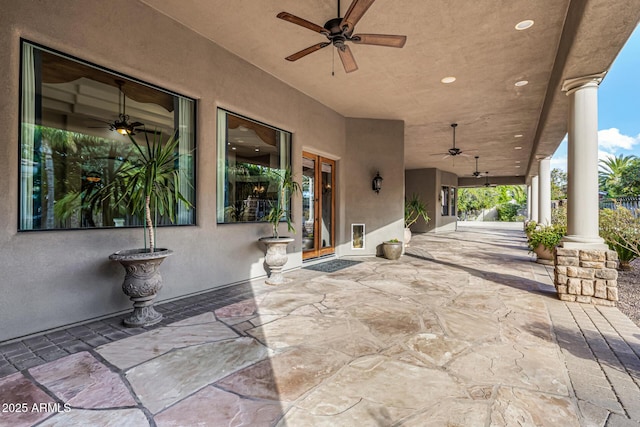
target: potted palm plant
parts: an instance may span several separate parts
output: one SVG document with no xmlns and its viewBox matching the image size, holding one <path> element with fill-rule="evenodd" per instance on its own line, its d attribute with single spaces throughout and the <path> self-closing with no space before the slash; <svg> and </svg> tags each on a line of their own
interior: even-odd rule
<svg viewBox="0 0 640 427">
<path fill-rule="evenodd" d="M 277 199 L 271 203 L 271 208 L 264 219 L 270 223 L 272 227 L 272 236 L 260 238 L 259 241 L 266 245 L 267 249 L 266 253 L 265 262 L 269 268 L 270 273 L 265 283 L 272 285 L 282 284 L 286 282 L 282 273 L 282 268 L 286 263 L 288 258 L 286 252 L 288 244 L 294 241 L 293 237 L 284 236 L 280 236 L 278 229 L 279 224 L 283 218 L 287 224 L 287 228 L 289 232 L 295 233 L 295 229 L 287 209 L 287 205 L 286 201 L 292 196 L 302 191 L 299 183 L 294 178 L 290 167 L 281 171 L 272 173 L 277 186 Z"/>
<path fill-rule="evenodd" d="M 430 220 L 427 211 L 426 204 L 420 199 L 418 195 L 414 193 L 409 200 L 405 199 L 404 216 L 404 223 L 405 227 L 404 232 L 404 242 L 406 246 L 411 239 L 412 233 L 410 228 L 419 218 L 423 218 L 426 223 Z"/>
<path fill-rule="evenodd" d="M 133 214 L 144 216 L 144 248 L 124 250 L 113 253 L 109 258 L 120 263 L 125 268 L 125 277 L 122 286 L 124 292 L 133 302 L 134 309 L 130 316 L 124 319 L 124 325 L 131 327 L 149 326 L 162 320 L 162 314 L 157 312 L 153 306 L 154 300 L 162 285 L 162 278 L 158 270 L 161 263 L 174 252 L 168 249 L 156 247 L 155 225 L 158 215 L 166 215 L 171 222 L 175 221 L 176 208 L 179 201 L 191 208 L 190 202 L 180 193 L 181 172 L 177 166 L 180 156 L 178 149 L 179 139 L 173 136 L 164 141 L 161 133 L 153 131 L 151 139 L 145 131 L 145 142 L 141 145 L 129 134 L 134 149 L 132 155 L 124 159 L 115 174 L 114 179 L 109 183 L 90 196 L 94 200 L 112 200 L 115 193 L 117 196 L 116 204 L 125 203 Z"/>
</svg>

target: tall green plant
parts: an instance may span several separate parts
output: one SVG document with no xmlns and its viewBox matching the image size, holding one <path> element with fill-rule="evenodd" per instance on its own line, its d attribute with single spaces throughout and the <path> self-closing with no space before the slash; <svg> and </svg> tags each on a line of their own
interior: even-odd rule
<svg viewBox="0 0 640 427">
<path fill-rule="evenodd" d="M 405 200 L 404 215 L 404 220 L 405 228 L 409 228 L 413 224 L 421 217 L 423 218 L 425 222 L 428 222 L 430 219 L 427 212 L 426 204 L 420 199 L 418 195 L 414 193 L 409 200 Z"/>
<path fill-rule="evenodd" d="M 301 193 L 301 186 L 294 178 L 291 168 L 289 167 L 281 171 L 273 171 L 272 173 L 278 188 L 278 196 L 276 200 L 271 203 L 271 209 L 265 217 L 265 220 L 272 224 L 273 237 L 279 238 L 278 228 L 278 224 L 284 216 L 289 232 L 295 233 L 295 229 L 288 211 L 286 201 L 295 194 Z"/>
<path fill-rule="evenodd" d="M 637 170 L 638 165 L 636 156 L 630 155 L 620 155 L 616 157 L 610 157 L 600 160 L 599 165 L 599 179 L 600 189 L 606 192 L 609 197 L 619 197 L 633 195 L 633 182 L 637 181 L 636 174 L 631 173 L 631 177 L 627 176 L 629 171 Z"/>
<path fill-rule="evenodd" d="M 616 251 L 618 255 L 621 269 L 630 269 L 630 262 L 639 257 L 640 257 L 640 218 L 636 218 L 631 211 L 619 205 L 614 209 L 604 209 L 600 211 L 599 224 L 600 222 L 600 235 L 611 249 Z"/>
<path fill-rule="evenodd" d="M 191 208 L 191 203 L 180 193 L 181 172 L 177 167 L 180 156 L 178 149 L 179 139 L 173 135 L 165 143 L 161 133 L 156 132 L 150 140 L 148 133 L 144 133 L 145 139 L 144 143 L 140 144 L 129 134 L 130 139 L 135 149 L 133 155 L 125 159 L 116 172 L 113 181 L 96 192 L 93 197 L 103 200 L 113 199 L 113 194 L 117 195 L 115 204 L 126 203 L 133 214 L 144 215 L 145 229 L 149 243 L 149 251 L 154 252 L 156 248 L 155 241 L 154 220 L 151 213 L 169 216 L 170 222 L 175 222 L 175 216 L 179 200 Z"/>
</svg>

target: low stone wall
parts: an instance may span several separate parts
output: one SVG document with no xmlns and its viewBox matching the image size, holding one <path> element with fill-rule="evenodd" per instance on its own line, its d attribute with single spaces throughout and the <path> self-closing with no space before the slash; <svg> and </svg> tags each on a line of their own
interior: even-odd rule
<svg viewBox="0 0 640 427">
<path fill-rule="evenodd" d="M 574 301 L 582 303 L 590 303 L 600 305 L 615 306 L 618 299 L 617 279 L 618 275 L 617 269 L 618 259 L 616 252 L 607 250 L 590 250 L 568 249 L 558 247 L 555 251 L 554 261 L 555 269 L 555 285 L 559 298 L 564 301 Z"/>
</svg>

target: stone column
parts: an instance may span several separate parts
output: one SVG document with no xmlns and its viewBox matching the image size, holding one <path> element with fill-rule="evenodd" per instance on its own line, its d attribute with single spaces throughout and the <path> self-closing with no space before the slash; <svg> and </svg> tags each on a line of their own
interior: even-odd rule
<svg viewBox="0 0 640 427">
<path fill-rule="evenodd" d="M 549 225 L 551 224 L 551 186 L 550 163 L 550 158 L 546 158 L 539 161 L 538 193 L 539 197 L 538 206 L 538 215 L 540 224 Z"/>
<path fill-rule="evenodd" d="M 615 251 L 610 251 L 599 234 L 598 174 L 597 89 L 605 73 L 603 73 L 564 81 L 563 87 L 570 99 L 568 125 L 568 168 L 567 233 L 560 246 L 556 248 L 554 261 L 555 267 L 554 281 L 560 300 L 614 306 L 618 300 L 617 283 L 617 255 Z"/>
<path fill-rule="evenodd" d="M 568 126 L 568 156 L 567 185 L 568 200 L 567 215 L 567 235 L 563 240 L 562 247 L 567 248 L 608 250 L 607 246 L 599 236 L 598 163 L 598 117 L 597 92 L 604 73 L 564 81 L 563 88 L 570 100 Z"/>
<path fill-rule="evenodd" d="M 531 220 L 537 222 L 539 221 L 539 207 L 538 209 L 539 203 L 538 180 L 538 176 L 534 176 L 531 180 L 531 196 L 530 200 L 531 204 Z"/>
</svg>

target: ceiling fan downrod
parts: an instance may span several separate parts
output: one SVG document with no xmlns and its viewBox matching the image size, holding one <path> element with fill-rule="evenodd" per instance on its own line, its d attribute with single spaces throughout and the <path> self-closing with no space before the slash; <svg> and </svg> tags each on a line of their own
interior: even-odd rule
<svg viewBox="0 0 640 427">
<path fill-rule="evenodd" d="M 455 146 L 456 141 L 456 127 L 459 125 L 456 123 L 452 123 L 451 126 L 453 129 L 453 147 L 455 151 L 456 145 Z"/>
</svg>

